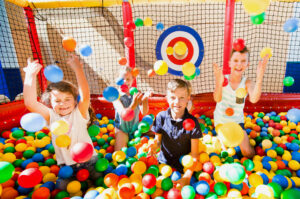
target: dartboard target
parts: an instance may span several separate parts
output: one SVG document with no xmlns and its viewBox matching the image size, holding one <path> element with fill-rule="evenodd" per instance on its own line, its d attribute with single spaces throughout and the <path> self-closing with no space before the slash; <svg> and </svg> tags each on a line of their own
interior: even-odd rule
<svg viewBox="0 0 300 199">
<path fill-rule="evenodd" d="M 202 40 L 199 34 L 195 30 L 190 27 L 183 25 L 175 25 L 165 30 L 160 36 L 157 42 L 156 49 L 156 54 L 157 60 L 163 60 L 167 63 L 168 67 L 168 73 L 179 76 L 183 76 L 182 70 L 182 66 L 185 62 L 189 62 L 194 63 L 195 67 L 199 67 L 203 59 L 204 53 L 204 48 Z M 177 42 L 181 41 L 186 45 L 187 49 L 185 55 L 181 56 L 177 56 L 175 51 L 173 54 L 168 55 L 166 51 L 168 47 L 173 48 Z"/>
</svg>

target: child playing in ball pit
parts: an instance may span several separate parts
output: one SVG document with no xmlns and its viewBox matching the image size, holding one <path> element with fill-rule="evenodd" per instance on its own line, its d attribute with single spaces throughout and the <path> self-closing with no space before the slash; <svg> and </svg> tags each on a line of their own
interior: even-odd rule
<svg viewBox="0 0 300 199">
<path fill-rule="evenodd" d="M 246 46 L 241 50 L 239 51 L 232 49 L 229 65 L 231 69 L 230 75 L 223 75 L 222 69 L 215 62 L 213 65 L 215 81 L 214 99 L 217 103 L 214 113 L 214 124 L 216 128 L 218 124 L 223 124 L 229 122 L 235 122 L 239 124 L 244 129 L 244 112 L 243 112 L 246 96 L 247 98 L 246 92 L 250 93 L 249 94 L 249 99 L 251 103 L 256 103 L 260 99 L 263 76 L 265 72 L 268 61 L 269 55 L 265 56 L 262 61 L 259 62 L 257 69 L 256 78 L 256 82 L 253 81 L 243 76 L 244 72 L 249 66 L 249 52 Z M 250 158 L 254 156 L 255 153 L 253 148 L 250 144 L 248 136 L 246 132 L 244 131 L 244 138 L 242 142 L 239 146 L 243 155 Z M 236 91 L 239 89 L 243 89 L 239 91 L 245 91 L 245 96 L 241 97 L 236 95 Z M 223 86 L 224 81 L 225 77 L 228 81 L 228 84 Z"/>
<path fill-rule="evenodd" d="M 158 162 L 168 164 L 183 174 L 183 167 L 179 160 L 181 156 L 191 153 L 191 155 L 197 162 L 199 157 L 199 140 L 202 136 L 200 126 L 196 118 L 189 113 L 187 109 L 187 104 L 190 99 L 191 91 L 191 87 L 189 83 L 184 81 L 180 79 L 174 79 L 169 82 L 167 86 L 167 100 L 170 107 L 165 111 L 158 113 L 153 124 L 152 129 L 155 133 L 155 138 L 154 143 L 150 145 L 149 150 L 149 154 L 153 155 L 160 146 L 161 151 L 158 155 Z M 188 185 L 193 174 L 193 170 L 187 169 L 180 180 L 176 181 L 182 188 L 184 185 Z M 190 119 L 194 121 L 195 127 L 191 130 L 186 130 L 183 123 L 186 119 Z"/>
<path fill-rule="evenodd" d="M 24 86 L 24 102 L 26 107 L 32 112 L 38 113 L 42 115 L 49 125 L 59 120 L 66 120 L 70 127 L 69 131 L 67 134 L 71 140 L 69 147 L 57 147 L 55 140 L 59 136 L 52 134 L 52 143 L 54 147 L 56 156 L 57 164 L 61 166 L 67 165 L 73 167 L 73 178 L 58 180 L 57 187 L 62 190 L 65 190 L 67 185 L 74 177 L 78 170 L 85 168 L 90 172 L 90 176 L 94 178 L 99 176 L 102 174 L 95 171 L 94 166 L 97 160 L 97 154 L 94 150 L 92 157 L 89 161 L 79 164 L 72 159 L 70 148 L 80 142 L 85 142 L 93 145 L 92 141 L 88 133 L 87 128 L 89 121 L 90 92 L 87 80 L 84 74 L 83 65 L 78 56 L 71 54 L 66 63 L 72 68 L 75 73 L 78 84 L 78 89 L 71 83 L 64 81 L 49 84 L 46 91 L 42 97 L 46 104 L 46 101 L 50 102 L 50 108 L 37 100 L 36 77 L 42 67 L 37 60 L 33 61 L 29 58 L 27 67 L 24 69 L 25 73 Z M 77 102 L 78 95 L 80 95 L 80 100 Z"/>
<path fill-rule="evenodd" d="M 149 92 L 144 93 L 139 92 L 136 93 L 132 96 L 129 91 L 132 86 L 134 79 L 134 77 L 132 73 L 132 69 L 128 66 L 124 66 L 121 70 L 119 76 L 124 80 L 124 84 L 121 87 L 121 97 L 117 100 L 113 102 L 116 111 L 115 118 L 115 138 L 116 142 L 114 148 L 116 152 L 127 146 L 128 140 L 132 138 L 134 133 L 138 128 L 139 120 L 139 115 L 140 111 L 143 115 L 147 114 L 149 108 L 148 103 L 148 98 L 153 94 Z M 132 120 L 126 122 L 126 118 L 122 118 L 122 114 L 127 110 L 126 109 L 130 109 L 134 110 L 134 116 Z"/>
</svg>

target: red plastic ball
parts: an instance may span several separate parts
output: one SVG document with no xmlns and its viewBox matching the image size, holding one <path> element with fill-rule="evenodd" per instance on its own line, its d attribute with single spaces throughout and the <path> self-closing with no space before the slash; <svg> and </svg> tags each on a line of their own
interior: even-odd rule
<svg viewBox="0 0 300 199">
<path fill-rule="evenodd" d="M 240 38 L 236 39 L 233 43 L 233 49 L 236 51 L 242 51 L 245 47 L 245 41 L 243 39 Z"/>
<path fill-rule="evenodd" d="M 182 198 L 180 190 L 176 189 L 177 188 L 173 188 L 169 190 L 167 195 L 167 199 L 182 199 Z"/>
<path fill-rule="evenodd" d="M 205 162 L 203 165 L 203 171 L 209 173 L 207 174 L 212 174 L 214 171 L 214 165 L 210 162 Z"/>
<path fill-rule="evenodd" d="M 127 108 L 123 110 L 121 114 L 121 118 L 125 121 L 129 121 L 133 120 L 133 119 L 135 115 L 134 110 L 131 109 L 131 108 Z"/>
<path fill-rule="evenodd" d="M 123 93 L 127 93 L 129 91 L 129 87 L 125 84 L 124 84 L 120 86 L 120 88 Z"/>
<path fill-rule="evenodd" d="M 113 153 L 114 151 L 114 146 L 109 146 L 108 148 L 107 146 L 106 152 L 109 153 Z"/>
<path fill-rule="evenodd" d="M 125 199 L 130 199 L 134 198 L 135 194 L 135 187 L 130 183 L 126 183 L 122 185 L 120 189 L 119 187 L 119 192 L 118 190 L 120 198 Z"/>
<path fill-rule="evenodd" d="M 38 184 L 42 181 L 43 175 L 41 171 L 37 168 L 29 168 L 20 173 L 20 174 L 18 178 L 18 182 L 21 187 L 26 188 L 31 188 Z"/>
<path fill-rule="evenodd" d="M 84 181 L 88 179 L 89 175 L 89 171 L 86 169 L 82 169 L 78 171 L 76 175 L 77 180 L 80 181 Z"/>
<path fill-rule="evenodd" d="M 133 43 L 133 42 L 132 38 L 128 37 L 125 37 L 124 40 L 124 44 L 128 47 L 132 47 Z"/>
<path fill-rule="evenodd" d="M 129 29 L 133 31 L 136 27 L 135 23 L 133 21 L 129 21 L 126 23 L 126 27 Z"/>
<path fill-rule="evenodd" d="M 71 149 L 71 156 L 74 161 L 78 163 L 81 163 L 86 162 L 91 159 L 92 156 L 94 152 L 94 149 L 92 145 L 86 142 L 78 142 L 80 143 L 76 143 Z"/>
<path fill-rule="evenodd" d="M 221 86 L 226 87 L 228 84 L 228 80 L 225 76 L 224 78 L 223 85 Z"/>
<path fill-rule="evenodd" d="M 142 183 L 144 187 L 149 189 L 155 186 L 156 184 L 156 178 L 153 174 L 149 173 L 150 174 L 146 174 L 142 179 Z"/>
<path fill-rule="evenodd" d="M 39 188 L 33 192 L 32 197 L 32 199 L 48 199 L 50 195 L 50 190 L 46 187 L 41 187 Z"/>
<path fill-rule="evenodd" d="M 195 123 L 193 119 L 185 119 L 183 122 L 183 128 L 188 131 L 190 131 L 194 129 L 195 127 Z"/>
<path fill-rule="evenodd" d="M 154 156 L 147 156 L 147 163 L 146 163 L 148 168 L 149 167 L 152 165 L 158 165 L 158 161 L 156 157 Z"/>
</svg>

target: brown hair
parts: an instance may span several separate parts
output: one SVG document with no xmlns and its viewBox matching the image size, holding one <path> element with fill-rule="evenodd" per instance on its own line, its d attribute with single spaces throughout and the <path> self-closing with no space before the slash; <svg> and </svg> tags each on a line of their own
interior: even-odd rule
<svg viewBox="0 0 300 199">
<path fill-rule="evenodd" d="M 247 53 L 248 53 L 248 59 L 250 55 L 250 52 L 246 46 L 240 51 L 238 51 L 233 48 L 231 51 L 230 55 L 230 59 L 232 57 L 233 53 L 238 52 L 242 54 Z"/>
<path fill-rule="evenodd" d="M 172 92 L 176 90 L 178 88 L 185 88 L 187 91 L 188 95 L 191 95 L 192 89 L 190 82 L 185 81 L 180 79 L 174 79 L 170 81 L 167 86 L 167 90 Z"/>
<path fill-rule="evenodd" d="M 55 83 L 51 83 L 48 85 L 46 90 L 42 95 L 41 99 L 42 103 L 49 107 L 51 107 L 51 94 L 50 96 L 51 91 L 56 90 L 62 92 L 71 94 L 74 98 L 74 99 L 76 103 L 79 95 L 77 87 L 70 82 L 66 81 L 62 81 Z M 90 116 L 90 120 L 88 125 L 89 127 L 96 118 L 95 114 L 91 106 L 91 104 L 88 110 Z"/>
</svg>

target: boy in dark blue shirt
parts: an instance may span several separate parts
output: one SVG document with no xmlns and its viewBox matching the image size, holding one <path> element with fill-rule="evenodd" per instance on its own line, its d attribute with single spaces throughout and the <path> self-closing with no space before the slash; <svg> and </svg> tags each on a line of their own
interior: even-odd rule
<svg viewBox="0 0 300 199">
<path fill-rule="evenodd" d="M 158 156 L 158 162 L 168 164 L 183 174 L 183 167 L 179 160 L 181 156 L 188 155 L 190 152 L 193 157 L 197 161 L 199 157 L 199 140 L 202 136 L 201 129 L 199 124 L 196 118 L 189 113 L 186 107 L 190 99 L 191 92 L 191 88 L 190 84 L 180 79 L 174 79 L 169 82 L 167 88 L 167 99 L 169 106 L 168 110 L 158 113 L 152 127 L 152 131 L 156 132 L 154 143 L 150 146 L 149 153 L 153 154 L 159 146 L 161 150 Z M 178 182 L 181 186 L 188 185 L 194 171 L 188 169 L 181 178 Z M 192 119 L 195 124 L 195 128 L 188 130 L 184 129 L 183 125 L 183 121 L 187 119 Z"/>
</svg>

